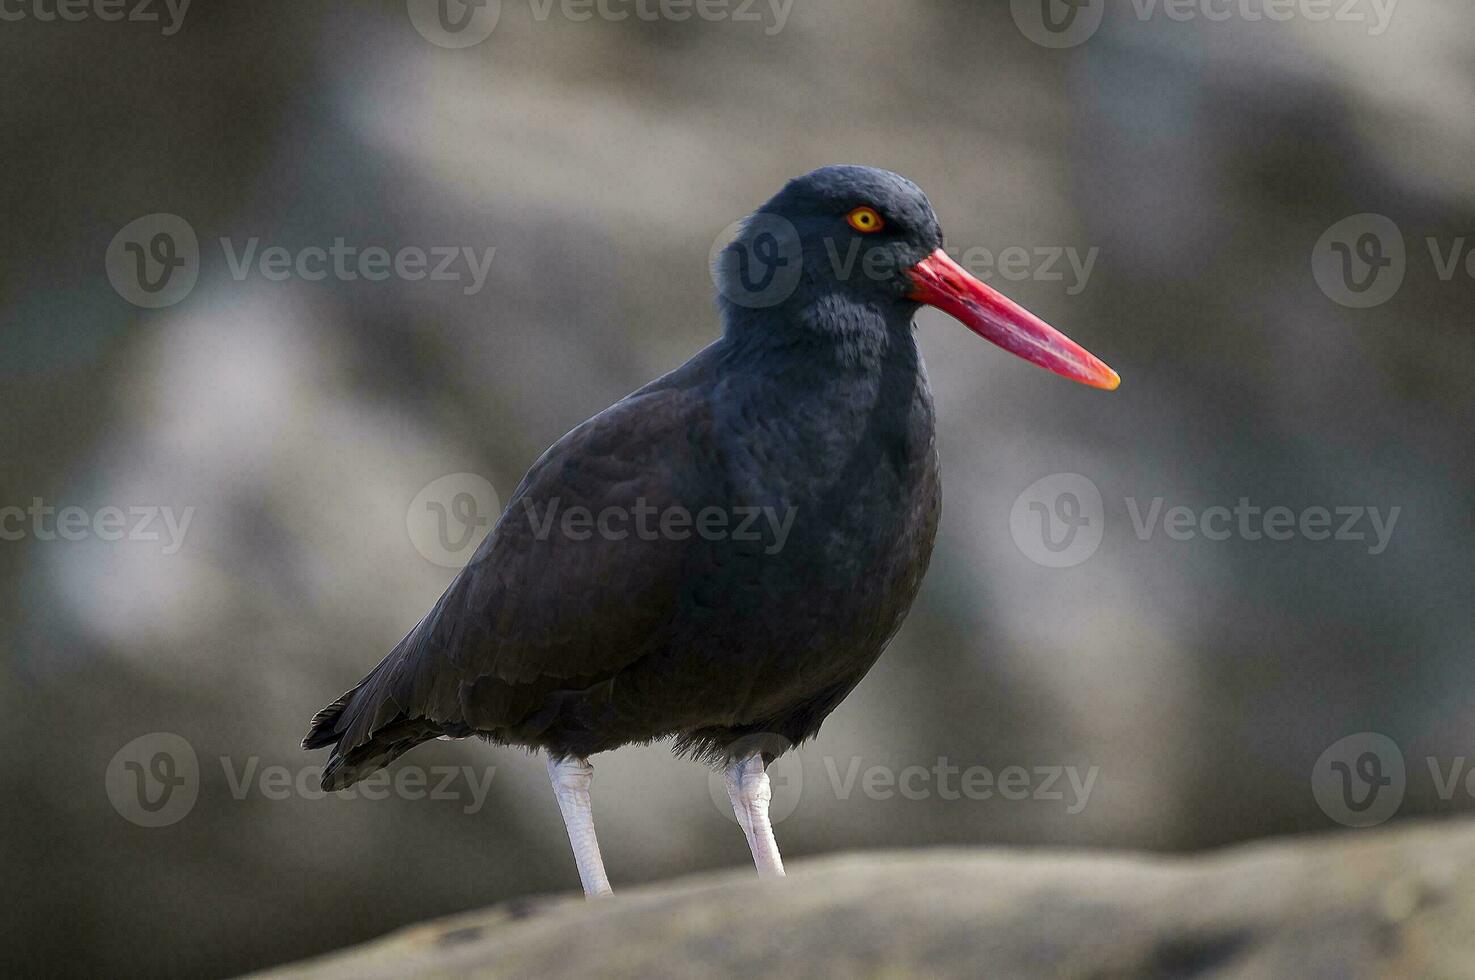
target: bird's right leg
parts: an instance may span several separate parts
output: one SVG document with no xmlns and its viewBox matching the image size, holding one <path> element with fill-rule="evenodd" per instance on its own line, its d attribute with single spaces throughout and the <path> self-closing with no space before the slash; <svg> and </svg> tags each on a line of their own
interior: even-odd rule
<svg viewBox="0 0 1475 980">
<path fill-rule="evenodd" d="M 586 897 L 595 897 L 613 894 L 604 868 L 593 824 L 590 791 L 592 783 L 592 767 L 585 758 L 568 758 L 556 760 L 550 756 L 547 762 L 550 778 L 568 834 Z"/>
<path fill-rule="evenodd" d="M 725 785 L 738 822 L 744 831 L 760 877 L 783 877 L 785 872 L 769 816 L 771 797 L 770 783 L 762 756 L 757 754 L 731 762 L 725 772 Z"/>
</svg>

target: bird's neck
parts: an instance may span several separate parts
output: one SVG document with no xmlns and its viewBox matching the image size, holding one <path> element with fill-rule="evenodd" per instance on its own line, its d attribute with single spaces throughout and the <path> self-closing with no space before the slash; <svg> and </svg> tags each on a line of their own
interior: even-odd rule
<svg viewBox="0 0 1475 980">
<path fill-rule="evenodd" d="M 901 479 L 909 485 L 924 478 L 930 464 L 934 420 L 930 391 L 911 325 L 910 310 L 899 310 L 890 318 L 873 310 L 850 310 L 828 322 L 821 322 L 827 311 L 814 311 L 810 318 L 784 323 L 771 313 L 746 323 L 730 319 L 724 339 L 714 346 L 717 366 L 715 428 L 730 440 L 729 462 L 738 484 L 772 492 L 776 486 L 792 499 L 813 501 L 833 493 L 849 494 L 873 480 Z M 762 454 L 751 453 L 755 430 L 764 432 Z"/>
<path fill-rule="evenodd" d="M 769 309 L 748 309 L 729 304 L 722 309 L 727 362 L 750 369 L 772 368 L 790 372 L 796 361 L 809 365 L 817 374 L 844 376 L 873 376 L 920 369 L 920 357 L 913 334 L 912 321 L 917 305 L 908 303 L 873 305 L 835 296 L 824 296 L 802 307 L 781 306 Z"/>
<path fill-rule="evenodd" d="M 797 450 L 812 455 L 816 468 L 849 466 L 860 443 L 871 444 L 867 452 L 891 452 L 906 459 L 921 458 L 930 442 L 932 422 L 931 395 L 910 320 L 915 308 L 897 307 L 890 311 L 830 305 L 786 319 L 771 312 L 747 320 L 731 318 L 717 356 L 735 426 L 741 431 L 754 417 L 781 421 L 782 438 L 792 441 Z M 826 463 L 824 454 L 836 456 Z"/>
</svg>

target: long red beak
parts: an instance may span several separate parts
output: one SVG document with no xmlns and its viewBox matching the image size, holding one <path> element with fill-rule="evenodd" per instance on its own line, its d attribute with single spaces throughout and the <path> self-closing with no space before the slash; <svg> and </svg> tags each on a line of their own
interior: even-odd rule
<svg viewBox="0 0 1475 980">
<path fill-rule="evenodd" d="M 908 271 L 914 286 L 909 298 L 942 310 L 960 321 L 978 335 L 1012 353 L 1060 375 L 1091 386 L 1108 390 L 1116 389 L 1120 383 L 1120 376 L 1103 362 L 1025 309 L 974 277 L 940 249 Z"/>
</svg>

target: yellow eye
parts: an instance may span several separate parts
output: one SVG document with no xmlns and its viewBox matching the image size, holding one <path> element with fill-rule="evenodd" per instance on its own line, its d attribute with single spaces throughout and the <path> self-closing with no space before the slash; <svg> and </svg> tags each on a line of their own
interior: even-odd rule
<svg viewBox="0 0 1475 980">
<path fill-rule="evenodd" d="M 868 206 L 861 206 L 850 211 L 846 216 L 848 224 L 854 229 L 862 233 L 874 233 L 884 228 L 884 221 L 875 209 Z"/>
</svg>

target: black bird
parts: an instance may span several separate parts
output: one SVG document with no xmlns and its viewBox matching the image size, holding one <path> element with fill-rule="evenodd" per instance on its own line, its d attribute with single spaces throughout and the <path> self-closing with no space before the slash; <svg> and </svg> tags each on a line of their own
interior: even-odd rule
<svg viewBox="0 0 1475 980">
<path fill-rule="evenodd" d="M 945 310 L 984 338 L 1061 375 L 1108 390 L 1120 383 L 1112 369 L 948 259 L 934 209 L 918 186 L 892 172 L 857 166 L 831 166 L 793 180 L 747 220 L 716 262 L 724 335 L 686 363 L 571 430 L 534 463 L 474 556 L 430 611 L 366 678 L 315 716 L 304 746 L 334 748 L 321 784 L 330 791 L 349 786 L 426 739 L 472 736 L 543 751 L 587 895 L 609 892 L 590 814 L 591 754 L 674 736 L 676 751 L 724 767 L 729 795 L 761 875 L 784 872 L 769 820 L 766 766 L 778 753 L 811 737 L 872 666 L 905 618 L 929 562 L 941 506 L 933 401 L 913 332 L 913 317 L 923 303 Z"/>
</svg>

